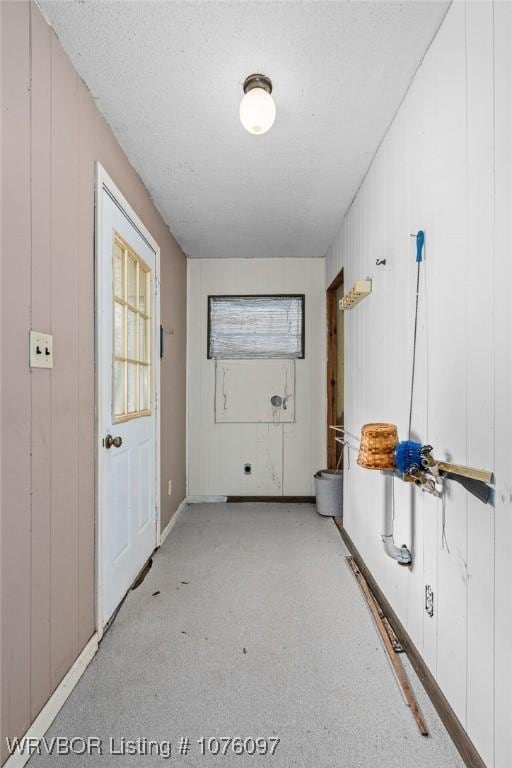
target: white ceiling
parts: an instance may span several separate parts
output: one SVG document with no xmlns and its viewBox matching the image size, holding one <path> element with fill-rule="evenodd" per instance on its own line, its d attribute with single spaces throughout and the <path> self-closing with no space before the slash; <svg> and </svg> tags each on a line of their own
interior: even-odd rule
<svg viewBox="0 0 512 768">
<path fill-rule="evenodd" d="M 323 257 L 415 72 L 450 3 L 446 2 L 346 2 L 342 0 L 300 2 L 142 1 L 119 2 L 39 0 L 62 43 L 184 251 L 192 257 Z M 277 114 L 275 126 L 264 136 L 252 136 L 242 128 L 238 115 L 244 77 L 258 71 L 272 77 Z"/>
</svg>

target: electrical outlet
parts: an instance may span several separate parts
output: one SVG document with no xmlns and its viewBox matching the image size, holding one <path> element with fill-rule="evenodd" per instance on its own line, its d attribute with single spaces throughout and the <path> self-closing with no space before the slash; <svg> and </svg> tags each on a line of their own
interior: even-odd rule
<svg viewBox="0 0 512 768">
<path fill-rule="evenodd" d="M 251 475 L 252 471 L 252 467 L 250 463 L 246 463 L 244 466 L 244 474 L 247 475 Z"/>
<path fill-rule="evenodd" d="M 172 494 L 172 480 L 168 480 L 168 495 L 171 496 Z"/>
<path fill-rule="evenodd" d="M 430 585 L 425 585 L 425 610 L 427 614 L 432 618 L 434 614 L 434 593 Z"/>
</svg>

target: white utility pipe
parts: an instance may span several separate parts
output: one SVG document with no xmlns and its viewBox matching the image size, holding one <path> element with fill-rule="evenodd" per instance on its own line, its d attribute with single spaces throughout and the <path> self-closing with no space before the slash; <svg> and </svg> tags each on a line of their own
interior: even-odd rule
<svg viewBox="0 0 512 768">
<path fill-rule="evenodd" d="M 400 547 L 394 543 L 393 522 L 393 485 L 394 479 L 393 475 L 385 475 L 385 496 L 383 508 L 382 531 L 381 538 L 386 554 L 400 565 L 412 565 L 412 555 L 409 549 L 404 545 Z"/>
</svg>

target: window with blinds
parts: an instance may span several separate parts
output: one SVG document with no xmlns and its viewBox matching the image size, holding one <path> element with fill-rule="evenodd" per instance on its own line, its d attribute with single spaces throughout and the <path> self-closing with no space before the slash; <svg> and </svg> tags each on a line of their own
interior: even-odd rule
<svg viewBox="0 0 512 768">
<path fill-rule="evenodd" d="M 249 296 L 208 296 L 208 358 L 304 358 L 305 300 L 304 295 L 253 295 Z"/>
</svg>

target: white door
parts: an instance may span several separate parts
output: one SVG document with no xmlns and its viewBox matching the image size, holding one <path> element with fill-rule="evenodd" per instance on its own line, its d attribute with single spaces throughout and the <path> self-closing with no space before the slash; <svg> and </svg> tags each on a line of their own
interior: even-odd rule
<svg viewBox="0 0 512 768">
<path fill-rule="evenodd" d="M 129 212 L 101 185 L 98 191 L 100 208 L 97 265 L 98 421 L 98 500 L 99 550 L 98 554 L 99 604 L 98 619 L 102 628 L 106 624 L 155 548 L 157 531 L 156 468 L 157 464 L 156 417 L 157 394 L 155 369 L 157 304 L 156 299 L 157 273 L 157 252 L 129 216 Z"/>
</svg>

